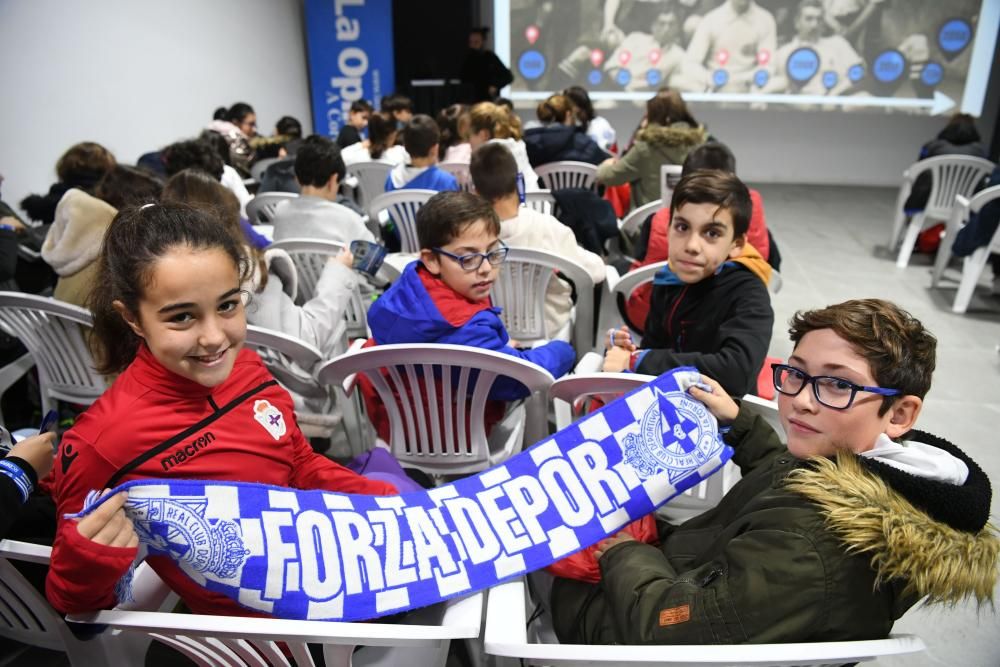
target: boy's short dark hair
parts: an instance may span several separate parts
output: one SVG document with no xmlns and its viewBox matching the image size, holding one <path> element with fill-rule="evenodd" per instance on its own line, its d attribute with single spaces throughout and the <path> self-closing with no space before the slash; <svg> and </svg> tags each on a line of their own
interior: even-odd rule
<svg viewBox="0 0 1000 667">
<path fill-rule="evenodd" d="M 847 301 L 820 309 L 797 312 L 790 321 L 789 336 L 796 346 L 808 332 L 828 328 L 854 348 L 859 355 L 866 359 L 873 376 L 880 387 L 900 390 L 900 395 L 884 397 L 879 416 L 884 415 L 891 405 L 903 395 L 912 395 L 923 398 L 930 389 L 932 376 L 936 363 L 936 338 L 911 314 L 890 302 L 878 299 L 864 299 Z"/>
<path fill-rule="evenodd" d="M 731 150 L 724 144 L 715 141 L 711 141 L 697 147 L 689 153 L 682 166 L 682 177 L 699 170 L 717 170 L 736 174 L 736 160 Z"/>
<path fill-rule="evenodd" d="M 470 172 L 477 194 L 491 202 L 498 200 L 517 191 L 517 178 L 518 168 L 515 158 L 506 146 L 499 142 L 484 144 L 472 153 L 470 164 Z"/>
<path fill-rule="evenodd" d="M 440 142 L 440 130 L 435 120 L 426 114 L 418 114 L 412 118 L 403 130 L 403 145 L 410 157 L 423 158 L 428 157 L 432 149 Z"/>
<path fill-rule="evenodd" d="M 683 204 L 715 204 L 721 209 L 728 210 L 733 219 L 734 239 L 747 234 L 752 211 L 752 204 L 748 189 L 734 174 L 716 170 L 700 170 L 682 177 L 674 190 L 671 203 L 671 212 L 673 216 Z"/>
<path fill-rule="evenodd" d="M 357 113 L 361 112 L 370 113 L 374 111 L 373 106 L 367 100 L 361 99 L 352 102 L 350 109 L 350 113 Z"/>
<path fill-rule="evenodd" d="M 217 180 L 222 180 L 224 162 L 210 142 L 206 140 L 198 139 L 176 142 L 166 147 L 163 152 L 166 173 L 168 177 L 188 168 L 195 168 L 200 169 L 210 174 Z"/>
<path fill-rule="evenodd" d="M 434 195 L 418 211 L 416 221 L 418 239 L 421 249 L 429 250 L 446 245 L 459 235 L 466 226 L 481 220 L 486 223 L 488 232 L 499 235 L 500 231 L 500 222 L 490 203 L 481 197 L 471 193 L 446 191 Z"/>
<path fill-rule="evenodd" d="M 324 187 L 332 175 L 337 174 L 338 182 L 342 182 L 346 174 L 346 168 L 339 149 L 335 143 L 326 137 L 314 134 L 302 141 L 296 154 L 294 168 L 296 177 L 302 186 Z"/>
<path fill-rule="evenodd" d="M 412 112 L 413 108 L 412 100 L 407 96 L 397 93 L 393 93 L 385 96 L 381 99 L 381 111 L 392 113 L 400 111 L 408 111 Z"/>
</svg>

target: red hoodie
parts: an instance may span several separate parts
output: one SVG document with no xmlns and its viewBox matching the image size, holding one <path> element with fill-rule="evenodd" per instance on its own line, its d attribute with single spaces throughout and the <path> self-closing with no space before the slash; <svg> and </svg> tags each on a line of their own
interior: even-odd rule
<svg viewBox="0 0 1000 667">
<path fill-rule="evenodd" d="M 196 479 L 252 482 L 303 489 L 317 489 L 360 494 L 388 495 L 397 493 L 393 485 L 366 479 L 314 452 L 295 422 L 292 397 L 276 383 L 255 352 L 243 348 L 227 381 L 210 389 L 165 369 L 142 344 L 134 362 L 62 438 L 52 475 L 52 490 L 59 516 L 80 511 L 89 490 L 109 488 L 133 479 Z M 99 545 L 79 535 L 75 521 L 60 518 L 46 586 L 47 597 L 56 609 L 68 613 L 92 611 L 116 605 L 114 587 L 136 556 L 137 549 Z M 209 592 L 184 574 L 168 557 L 149 557 L 153 569 L 196 613 L 254 615 L 221 594 Z"/>
</svg>

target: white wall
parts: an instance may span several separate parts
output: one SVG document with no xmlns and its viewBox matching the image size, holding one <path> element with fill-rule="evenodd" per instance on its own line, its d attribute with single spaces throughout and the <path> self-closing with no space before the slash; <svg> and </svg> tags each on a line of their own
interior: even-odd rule
<svg viewBox="0 0 1000 667">
<path fill-rule="evenodd" d="M 82 140 L 97 141 L 112 150 L 121 162 L 131 164 L 142 154 L 199 133 L 210 121 L 214 108 L 245 100 L 256 109 L 260 133 L 272 134 L 275 121 L 285 114 L 299 118 L 307 132 L 312 127 L 301 0 L 90 0 L 84 2 L 53 0 L 0 0 L 0 78 L 4 90 L 0 107 L 0 171 L 6 178 L 2 186 L 3 200 L 14 206 L 28 192 L 44 192 L 55 179 L 54 164 L 65 149 Z"/>
<path fill-rule="evenodd" d="M 739 176 L 750 183 L 779 182 L 898 186 L 903 169 L 917 159 L 921 145 L 935 136 L 945 124 L 946 118 L 902 114 L 819 112 L 784 110 L 759 111 L 743 109 L 720 109 L 717 105 L 691 104 L 692 112 L 699 121 L 706 124 L 713 135 L 732 149 L 736 156 Z M 643 112 L 637 107 L 597 111 L 611 122 L 619 134 L 619 142 L 627 141 Z M 534 118 L 533 112 L 522 112 L 522 116 Z"/>
</svg>

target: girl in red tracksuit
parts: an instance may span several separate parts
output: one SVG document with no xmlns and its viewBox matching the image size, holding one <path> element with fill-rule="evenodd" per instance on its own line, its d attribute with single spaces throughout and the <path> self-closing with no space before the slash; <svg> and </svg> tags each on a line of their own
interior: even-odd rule
<svg viewBox="0 0 1000 667">
<path fill-rule="evenodd" d="M 239 241 L 230 237 L 223 225 L 212 216 L 183 205 L 153 205 L 121 212 L 108 229 L 100 259 L 99 279 L 93 294 L 94 340 L 103 373 L 122 373 L 110 388 L 62 438 L 50 485 L 61 516 L 80 511 L 89 490 L 110 488 L 129 480 L 142 478 L 227 480 L 363 494 L 395 494 L 394 485 L 366 479 L 313 452 L 295 423 L 292 400 L 267 371 L 257 354 L 242 347 L 247 331 L 241 284 L 249 266 Z M 116 585 L 136 556 L 138 540 L 120 508 L 125 498 L 121 495 L 81 521 L 60 519 L 47 582 L 47 596 L 55 608 L 71 614 L 114 606 Z M 150 564 L 195 613 L 248 615 L 235 602 L 200 587 L 165 557 L 149 557 Z"/>
</svg>

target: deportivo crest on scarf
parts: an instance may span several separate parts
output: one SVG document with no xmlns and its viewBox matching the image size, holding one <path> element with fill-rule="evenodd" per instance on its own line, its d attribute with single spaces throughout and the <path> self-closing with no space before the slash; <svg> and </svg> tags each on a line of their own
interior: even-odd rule
<svg viewBox="0 0 1000 667">
<path fill-rule="evenodd" d="M 287 428 L 286 423 L 283 415 L 278 408 L 266 400 L 256 400 L 253 408 L 255 420 L 259 422 L 276 441 L 286 434 Z"/>
<path fill-rule="evenodd" d="M 717 471 L 733 454 L 719 437 L 716 420 L 703 404 L 690 398 L 684 391 L 700 379 L 697 370 L 686 368 L 673 371 L 611 403 L 494 468 L 435 489 L 394 496 L 371 496 L 300 490 L 246 483 L 184 480 L 135 480 L 112 491 L 128 490 L 127 511 L 148 554 L 170 556 L 181 570 L 208 590 L 224 594 L 250 610 L 293 619 L 353 621 L 404 611 L 478 591 L 543 567 L 611 535 Z M 273 415 L 271 404 L 257 400 L 255 415 Z M 79 514 L 89 513 L 103 498 Z"/>
</svg>

